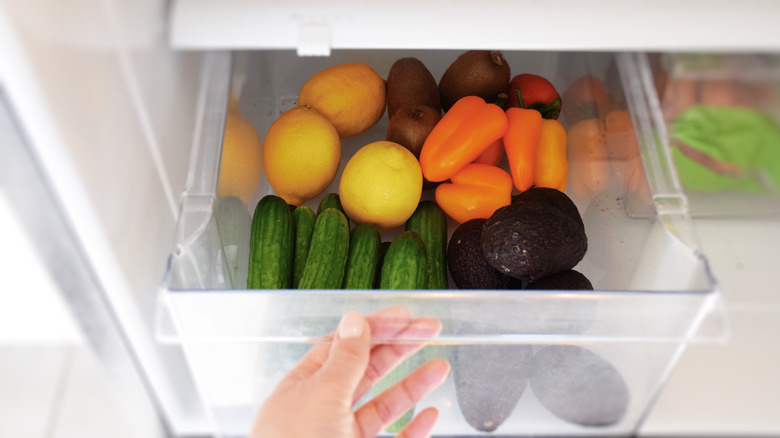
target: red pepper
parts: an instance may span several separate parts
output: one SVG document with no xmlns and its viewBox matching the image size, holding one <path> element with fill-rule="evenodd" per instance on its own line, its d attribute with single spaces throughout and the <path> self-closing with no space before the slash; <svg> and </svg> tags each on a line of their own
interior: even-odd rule
<svg viewBox="0 0 780 438">
<path fill-rule="evenodd" d="M 458 100 L 445 114 L 432 130 L 426 139 L 421 150 L 419 162 L 424 176 L 430 182 L 440 182 L 446 180 L 479 157 L 492 143 L 502 137 L 507 127 L 507 120 L 503 110 L 497 105 L 485 102 L 482 98 L 475 96 L 467 96 Z"/>
<path fill-rule="evenodd" d="M 518 190 L 523 191 L 528 190 L 534 182 L 534 173 L 536 152 L 539 142 L 542 120 L 541 113 L 535 110 L 514 107 L 507 109 L 506 114 L 508 126 L 503 139 L 513 181 Z"/>
<path fill-rule="evenodd" d="M 483 164 L 473 163 L 466 166 L 459 172 L 451 177 L 451 183 L 445 183 L 438 186 L 435 192 L 435 200 L 442 210 L 456 221 L 462 223 L 475 218 L 489 218 L 497 208 L 511 204 L 512 178 L 508 173 L 499 167 Z"/>
<path fill-rule="evenodd" d="M 544 119 L 557 119 L 561 111 L 562 101 L 560 95 L 552 84 L 546 78 L 532 74 L 519 74 L 510 81 L 507 91 L 507 100 L 505 104 L 505 108 L 517 107 L 538 110 Z"/>
</svg>

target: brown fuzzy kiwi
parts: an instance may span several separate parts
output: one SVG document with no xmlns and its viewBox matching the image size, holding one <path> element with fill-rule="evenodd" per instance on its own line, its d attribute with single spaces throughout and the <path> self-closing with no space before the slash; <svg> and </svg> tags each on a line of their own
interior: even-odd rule
<svg viewBox="0 0 780 438">
<path fill-rule="evenodd" d="M 390 118 L 386 135 L 386 139 L 399 144 L 407 148 L 418 158 L 423 145 L 426 139 L 431 131 L 441 118 L 440 112 L 433 108 L 423 105 L 412 105 L 403 107 L 397 110 Z"/>
<path fill-rule="evenodd" d="M 460 55 L 447 69 L 441 78 L 439 85 L 440 98 L 443 110 L 447 111 L 456 101 L 465 96 L 474 95 L 481 97 L 487 102 L 495 102 L 499 94 L 507 89 L 510 79 L 510 68 L 500 51 L 472 50 Z"/>
<path fill-rule="evenodd" d="M 390 68 L 387 78 L 387 104 L 388 114 L 391 118 L 398 109 L 411 105 L 425 105 L 441 112 L 441 106 L 438 86 L 434 77 L 426 67 L 419 59 L 411 57 L 397 59 Z"/>
</svg>

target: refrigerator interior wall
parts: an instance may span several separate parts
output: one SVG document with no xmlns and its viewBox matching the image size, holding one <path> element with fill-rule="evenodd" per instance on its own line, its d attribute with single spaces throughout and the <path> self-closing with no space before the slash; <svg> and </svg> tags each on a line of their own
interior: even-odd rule
<svg viewBox="0 0 780 438">
<path fill-rule="evenodd" d="M 176 226 L 179 198 L 186 176 L 195 126 L 201 54 L 170 52 L 166 40 L 165 1 L 120 2 L 93 0 L 78 2 L 8 0 L 0 3 L 0 46 L 4 55 L 0 79 L 25 137 L 29 140 L 31 154 L 40 166 L 62 210 L 63 218 L 74 230 L 76 241 L 81 245 L 116 324 L 173 433 L 179 435 L 208 433 L 209 426 L 185 361 L 178 349 L 158 345 L 153 336 L 155 299 Z M 88 338 L 101 336 L 86 319 L 81 322 Z"/>
<path fill-rule="evenodd" d="M 638 136 L 631 129 L 615 131 L 608 141 L 613 153 L 571 161 L 568 193 L 582 214 L 590 244 L 585 259 L 576 267 L 592 281 L 595 291 L 384 291 L 292 291 L 244 290 L 244 285 L 231 285 L 225 262 L 227 254 L 215 218 L 216 189 L 222 133 L 216 129 L 204 130 L 194 152 L 191 170 L 193 177 L 185 192 L 176 243 L 161 292 L 158 331 L 161 341 L 182 345 L 220 433 L 229 436 L 247 432 L 258 406 L 280 378 L 320 336 L 334 329 L 344 311 L 354 309 L 367 313 L 396 303 L 408 306 L 415 315 L 435 315 L 443 321 L 443 332 L 412 360 L 412 365 L 430 357 L 448 357 L 454 372 L 441 388 L 417 405 L 437 407 L 442 414 L 435 434 L 460 435 L 496 429 L 496 433 L 548 435 L 633 434 L 672 367 L 720 299 L 717 285 L 696 245 L 673 169 L 664 168 L 664 148 L 648 154 L 654 134 L 644 85 L 621 81 L 624 66 L 642 69 L 630 55 L 593 52 L 504 51 L 513 73 L 528 72 L 544 75 L 565 95 L 586 74 L 600 81 L 617 105 L 599 109 L 591 117 L 630 116 L 637 128 L 651 130 Z M 433 50 L 336 50 L 327 58 L 305 58 L 285 50 L 258 51 L 208 55 L 209 70 L 223 72 L 224 80 L 211 82 L 204 115 L 210 118 L 219 110 L 223 121 L 230 91 L 237 95 L 239 111 L 262 136 L 280 113 L 296 104 L 297 90 L 310 75 L 329 65 L 353 61 L 367 62 L 384 78 L 395 59 L 412 55 L 422 60 L 437 79 L 461 51 Z M 342 142 L 341 172 L 349 156 L 361 146 L 384 138 L 388 122 L 386 114 L 373 129 Z M 507 382 L 504 394 L 463 395 L 465 379 L 485 386 L 492 381 Z M 591 388 L 556 397 L 553 382 Z M 273 192 L 265 179 L 256 190 L 245 215 L 262 196 Z M 575 124 L 584 122 L 575 114 L 562 119 L 571 136 L 576 136 Z M 426 340 L 409 336 L 384 342 L 420 343 Z M 482 401 L 491 409 L 477 413 L 469 402 Z M 338 177 L 323 194 L 338 190 Z M 306 204 L 315 209 L 322 195 Z M 500 411 L 507 417 L 490 417 Z"/>
</svg>

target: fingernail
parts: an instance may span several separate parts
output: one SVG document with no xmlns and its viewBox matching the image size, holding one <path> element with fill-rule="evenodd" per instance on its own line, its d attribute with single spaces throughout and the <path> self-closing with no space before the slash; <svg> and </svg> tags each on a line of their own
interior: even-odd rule
<svg viewBox="0 0 780 438">
<path fill-rule="evenodd" d="M 364 328 L 364 317 L 358 312 L 354 311 L 350 311 L 345 313 L 339 325 L 339 334 L 340 338 L 344 339 L 358 337 L 362 335 Z"/>
</svg>

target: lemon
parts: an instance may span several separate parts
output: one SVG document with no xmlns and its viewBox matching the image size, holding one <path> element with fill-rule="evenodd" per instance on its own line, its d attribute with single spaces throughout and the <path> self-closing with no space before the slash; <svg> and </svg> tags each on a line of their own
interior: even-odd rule
<svg viewBox="0 0 780 438">
<path fill-rule="evenodd" d="M 248 205 L 249 201 L 261 179 L 263 171 L 261 141 L 253 126 L 236 112 L 231 111 L 227 113 L 224 132 L 217 193 L 219 197 L 237 196 Z"/>
<path fill-rule="evenodd" d="M 368 65 L 361 63 L 347 63 L 329 67 L 314 74 L 304 83 L 298 97 L 298 106 L 307 106 L 315 109 L 330 121 L 336 128 L 341 138 L 348 138 L 363 132 L 377 123 L 385 112 L 386 92 L 385 80 L 381 77 Z"/>
<path fill-rule="evenodd" d="M 422 190 L 422 172 L 416 157 L 406 148 L 396 143 L 388 141 L 377 141 L 364 146 L 355 153 L 346 164 L 340 180 L 339 193 L 342 205 L 349 218 L 357 223 L 370 223 L 382 230 L 393 228 L 403 224 L 412 214 L 418 205 Z"/>
<path fill-rule="evenodd" d="M 338 133 L 331 123 L 314 109 L 303 107 L 296 107 L 285 112 L 273 122 L 266 134 L 263 145 L 263 160 L 266 177 L 274 191 L 287 202 L 297 206 L 319 195 L 335 178 L 341 158 L 341 144 Z"/>
</svg>

